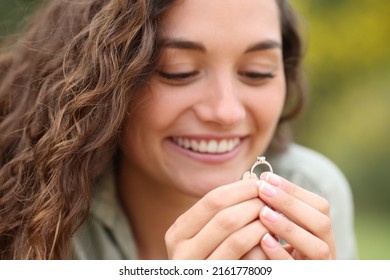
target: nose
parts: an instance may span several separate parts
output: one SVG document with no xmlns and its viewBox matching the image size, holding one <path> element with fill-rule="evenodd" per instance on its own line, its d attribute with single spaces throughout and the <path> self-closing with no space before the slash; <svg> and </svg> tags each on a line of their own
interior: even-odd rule
<svg viewBox="0 0 390 280">
<path fill-rule="evenodd" d="M 236 88 L 234 78 L 229 75 L 221 75 L 218 77 L 208 79 L 204 86 L 201 100 L 194 106 L 194 111 L 198 118 L 204 122 L 214 123 L 224 127 L 233 127 L 245 118 L 246 114 L 245 107 L 240 97 L 237 87 Z"/>
</svg>

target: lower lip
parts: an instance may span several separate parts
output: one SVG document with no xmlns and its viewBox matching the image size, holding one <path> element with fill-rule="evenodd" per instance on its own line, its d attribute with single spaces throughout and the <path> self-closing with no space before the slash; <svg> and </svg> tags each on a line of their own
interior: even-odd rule
<svg viewBox="0 0 390 280">
<path fill-rule="evenodd" d="M 176 151 L 185 156 L 202 163 L 213 164 L 220 164 L 225 163 L 235 158 L 242 148 L 244 140 L 246 139 L 241 139 L 240 143 L 232 150 L 228 152 L 219 154 L 201 153 L 186 149 L 178 145 L 170 139 L 167 139 L 168 144 Z"/>
</svg>

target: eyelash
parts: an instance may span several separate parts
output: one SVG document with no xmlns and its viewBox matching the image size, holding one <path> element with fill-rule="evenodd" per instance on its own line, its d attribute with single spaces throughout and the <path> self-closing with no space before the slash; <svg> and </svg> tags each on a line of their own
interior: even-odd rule
<svg viewBox="0 0 390 280">
<path fill-rule="evenodd" d="M 196 71 L 188 72 L 170 73 L 161 71 L 157 71 L 160 76 L 165 79 L 175 81 L 184 81 L 191 78 L 195 76 L 200 72 Z M 274 73 L 268 72 L 270 73 L 250 72 L 244 72 L 240 71 L 239 74 L 244 77 L 251 80 L 260 80 L 271 79 L 275 77 Z"/>
<path fill-rule="evenodd" d="M 177 73 L 170 73 L 159 71 L 158 72 L 158 73 L 161 77 L 166 79 L 169 80 L 184 80 L 192 77 L 198 74 L 198 71 L 187 72 Z"/>
<path fill-rule="evenodd" d="M 251 72 L 239 72 L 239 74 L 247 78 L 255 80 L 258 79 L 271 79 L 275 77 L 274 73 L 269 72 L 269 73 Z"/>
</svg>

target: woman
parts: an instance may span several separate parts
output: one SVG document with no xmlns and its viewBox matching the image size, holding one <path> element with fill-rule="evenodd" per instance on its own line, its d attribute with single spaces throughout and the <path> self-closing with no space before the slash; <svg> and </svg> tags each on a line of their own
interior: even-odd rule
<svg viewBox="0 0 390 280">
<path fill-rule="evenodd" d="M 295 117 L 303 104 L 299 70 L 301 49 L 292 11 L 286 1 L 235 0 L 131 1 L 68 1 L 52 0 L 33 20 L 25 35 L 1 57 L 0 106 L 1 110 L 0 229 L 2 259 L 63 259 L 68 258 L 111 259 L 330 259 L 355 257 L 351 196 L 348 184 L 335 166 L 319 154 L 289 142 L 283 134 L 286 121 Z M 258 179 L 247 172 L 258 155 L 266 154 L 276 173 L 264 172 Z"/>
</svg>

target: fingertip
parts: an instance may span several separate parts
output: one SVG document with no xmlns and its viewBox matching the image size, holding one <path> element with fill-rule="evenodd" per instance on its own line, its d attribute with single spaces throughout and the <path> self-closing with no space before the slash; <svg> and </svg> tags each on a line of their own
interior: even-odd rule
<svg viewBox="0 0 390 280">
<path fill-rule="evenodd" d="M 243 175 L 242 178 L 243 180 L 248 179 L 250 179 L 250 171 L 246 171 Z"/>
<path fill-rule="evenodd" d="M 273 249 L 277 247 L 278 246 L 278 242 L 267 232 L 263 237 L 262 239 L 262 243 L 268 248 Z"/>
<path fill-rule="evenodd" d="M 271 172 L 265 172 L 261 174 L 261 179 L 262 179 L 275 186 L 280 186 L 282 184 L 282 180 L 281 177 Z"/>
<path fill-rule="evenodd" d="M 269 172 L 263 172 L 262 174 L 261 172 L 260 179 L 262 180 L 266 180 Z"/>
<path fill-rule="evenodd" d="M 289 252 L 285 250 L 282 246 L 270 233 L 267 233 L 262 237 L 261 242 L 261 247 L 269 259 L 274 260 L 291 260 L 293 259 Z"/>
<path fill-rule="evenodd" d="M 252 179 L 259 180 L 256 174 L 252 172 L 248 171 L 247 171 L 243 174 L 242 179 Z"/>
</svg>

